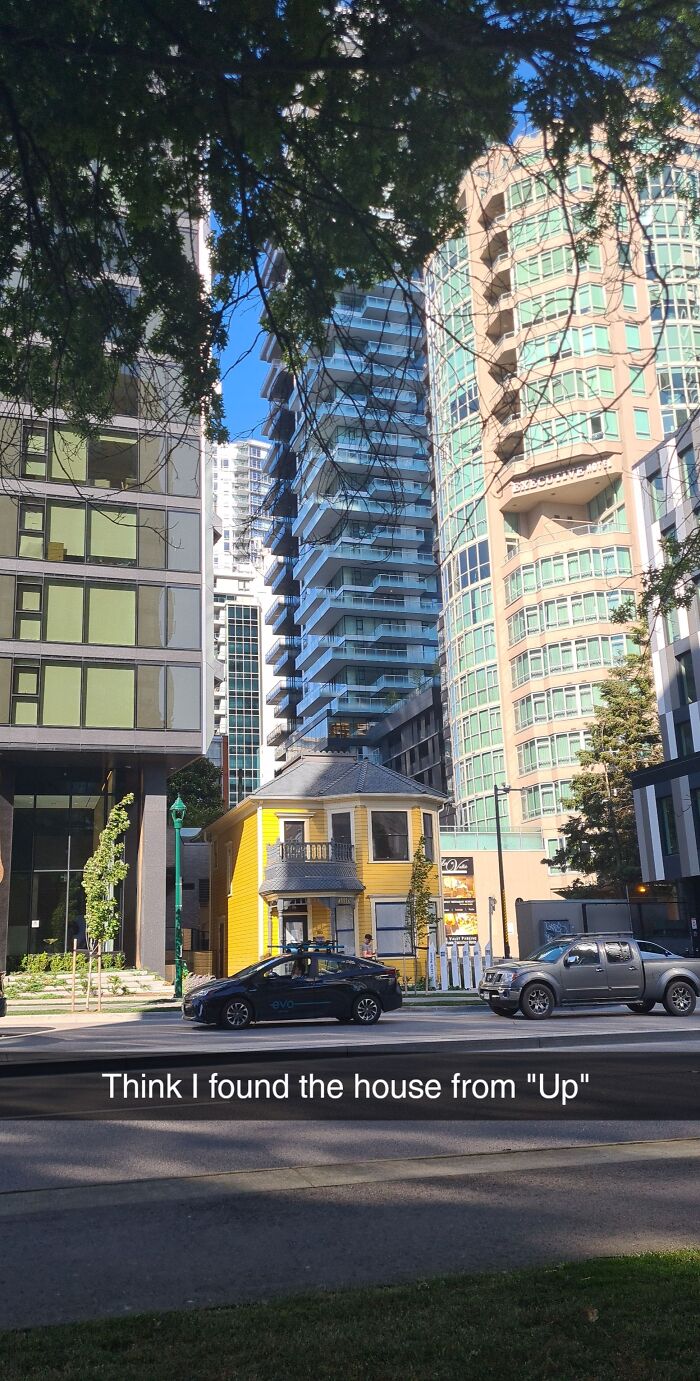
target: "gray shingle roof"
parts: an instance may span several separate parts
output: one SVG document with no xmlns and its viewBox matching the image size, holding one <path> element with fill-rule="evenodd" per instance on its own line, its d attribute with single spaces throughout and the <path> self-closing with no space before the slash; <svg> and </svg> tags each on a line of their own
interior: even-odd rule
<svg viewBox="0 0 700 1381">
<path fill-rule="evenodd" d="M 309 893 L 335 895 L 358 894 L 365 890 L 359 879 L 355 862 L 333 862 L 273 861 L 268 863 L 260 890 L 261 896 L 305 896 Z"/>
<path fill-rule="evenodd" d="M 272 781 L 261 785 L 252 795 L 252 799 L 352 796 L 372 795 L 381 796 L 413 796 L 447 800 L 446 796 L 386 767 L 375 764 L 367 760 L 356 760 L 348 755 L 319 754 L 304 754 L 291 763 Z"/>
</svg>

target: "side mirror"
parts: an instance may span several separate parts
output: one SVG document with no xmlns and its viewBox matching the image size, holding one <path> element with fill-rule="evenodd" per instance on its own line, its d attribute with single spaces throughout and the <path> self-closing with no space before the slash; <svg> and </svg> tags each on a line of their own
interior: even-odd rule
<svg viewBox="0 0 700 1381">
<path fill-rule="evenodd" d="M 570 954 L 565 957 L 563 962 L 565 967 L 571 967 L 576 966 L 579 962 L 579 956 Z"/>
</svg>

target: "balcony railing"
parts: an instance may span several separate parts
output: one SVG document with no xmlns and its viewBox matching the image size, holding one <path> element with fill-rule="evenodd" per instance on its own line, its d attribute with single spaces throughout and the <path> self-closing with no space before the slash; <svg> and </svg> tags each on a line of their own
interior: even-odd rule
<svg viewBox="0 0 700 1381">
<path fill-rule="evenodd" d="M 312 843 L 290 842 L 268 846 L 268 862 L 302 862 L 307 863 L 354 862 L 354 848 L 351 844 L 334 841 Z"/>
</svg>

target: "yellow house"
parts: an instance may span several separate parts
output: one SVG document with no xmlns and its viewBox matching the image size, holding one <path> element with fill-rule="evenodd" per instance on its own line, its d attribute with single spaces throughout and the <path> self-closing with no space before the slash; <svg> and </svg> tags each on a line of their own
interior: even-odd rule
<svg viewBox="0 0 700 1381">
<path fill-rule="evenodd" d="M 411 779 L 346 753 L 301 753 L 271 782 L 264 785 L 207 828 L 212 847 L 211 924 L 216 971 L 226 976 L 291 942 L 324 937 L 343 947 L 346 953 L 359 953 L 366 935 L 371 935 L 377 957 L 412 975 L 414 967 L 406 930 L 406 901 L 410 886 L 413 857 L 421 836 L 434 866 L 427 881 L 435 907 L 437 939 L 442 939 L 442 905 L 438 814 L 447 798 Z M 424 970 L 425 954 L 419 955 L 419 967 Z"/>
</svg>

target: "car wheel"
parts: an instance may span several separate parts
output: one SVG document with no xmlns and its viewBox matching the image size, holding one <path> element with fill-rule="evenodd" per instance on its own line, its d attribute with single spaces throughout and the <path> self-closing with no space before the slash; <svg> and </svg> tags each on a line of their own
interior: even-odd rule
<svg viewBox="0 0 700 1381">
<path fill-rule="evenodd" d="M 249 1003 L 244 998 L 236 997 L 231 999 L 222 1006 L 220 1017 L 220 1024 L 228 1029 L 235 1030 L 240 1030 L 249 1026 L 253 1019 L 253 1012 Z"/>
<path fill-rule="evenodd" d="M 629 1010 L 637 1014 L 647 1014 L 652 1011 L 652 1010 L 656 1004 L 653 1000 L 640 1000 L 642 1001 L 632 1002 L 627 1004 Z"/>
<path fill-rule="evenodd" d="M 370 993 L 364 993 L 357 997 L 353 1004 L 352 1019 L 355 1023 L 366 1025 L 375 1024 L 381 1016 L 381 1005 L 379 999 Z"/>
<path fill-rule="evenodd" d="M 489 1003 L 492 1012 L 499 1016 L 510 1018 L 514 1018 L 517 1014 L 517 1008 L 508 1008 L 499 1004 L 490 998 Z"/>
<path fill-rule="evenodd" d="M 550 1017 L 554 1008 L 554 999 L 551 989 L 542 983 L 534 982 L 527 985 L 523 991 L 520 1001 L 521 1009 L 526 1018 L 532 1020 L 538 1020 Z"/>
<path fill-rule="evenodd" d="M 674 980 L 669 983 L 663 998 L 663 1004 L 667 1014 L 675 1016 L 689 1016 L 694 1012 L 697 1000 L 696 994 L 691 984 L 684 980 Z"/>
</svg>

